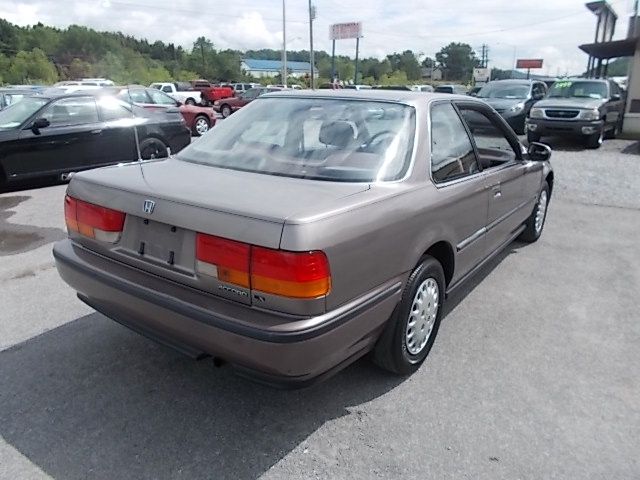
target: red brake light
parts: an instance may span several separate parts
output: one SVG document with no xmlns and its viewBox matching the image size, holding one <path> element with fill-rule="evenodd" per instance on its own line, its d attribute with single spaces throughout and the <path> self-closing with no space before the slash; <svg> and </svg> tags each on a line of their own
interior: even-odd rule
<svg viewBox="0 0 640 480">
<path fill-rule="evenodd" d="M 326 295 L 330 289 L 330 274 L 328 261 L 325 254 L 321 251 L 299 252 L 290 252 L 259 247 L 252 247 L 251 264 L 251 285 L 252 289 L 283 296 L 298 298 L 312 298 Z"/>
<path fill-rule="evenodd" d="M 236 241 L 205 234 L 198 233 L 196 239 L 196 266 L 199 273 L 215 277 L 221 281 L 271 294 L 294 298 L 317 298 L 330 292 L 331 283 L 329 265 L 326 255 L 322 251 L 291 252 L 254 246 Z"/>
<path fill-rule="evenodd" d="M 86 237 L 92 238 L 111 243 L 116 243 L 119 239 L 124 227 L 125 213 L 79 200 L 69 196 L 65 196 L 65 218 L 69 231 L 75 231 Z"/>
<path fill-rule="evenodd" d="M 217 277 L 219 280 L 249 288 L 249 267 L 250 245 L 243 243 L 214 236 L 198 233 L 196 241 L 196 254 L 198 270 L 202 273 Z"/>
</svg>

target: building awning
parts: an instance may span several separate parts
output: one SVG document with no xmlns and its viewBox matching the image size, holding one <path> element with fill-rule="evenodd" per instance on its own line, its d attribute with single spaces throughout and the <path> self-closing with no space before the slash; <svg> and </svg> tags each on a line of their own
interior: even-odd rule
<svg viewBox="0 0 640 480">
<path fill-rule="evenodd" d="M 621 40 L 580 45 L 579 48 L 589 55 L 599 59 L 605 59 L 634 56 L 639 37 L 634 37 Z"/>
</svg>

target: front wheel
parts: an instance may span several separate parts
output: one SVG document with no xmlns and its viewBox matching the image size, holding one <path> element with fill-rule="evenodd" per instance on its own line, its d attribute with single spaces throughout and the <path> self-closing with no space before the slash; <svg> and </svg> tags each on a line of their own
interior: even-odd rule
<svg viewBox="0 0 640 480">
<path fill-rule="evenodd" d="M 388 322 L 383 333 L 377 343 L 373 353 L 373 359 L 376 364 L 385 369 L 394 373 L 404 375 L 412 373 L 417 370 L 430 352 L 436 337 L 442 315 L 442 307 L 445 291 L 445 281 L 443 269 L 439 262 L 432 257 L 425 256 L 409 277 L 400 301 Z"/>
<path fill-rule="evenodd" d="M 220 110 L 222 117 L 226 119 L 227 118 L 231 115 L 232 111 L 231 107 L 230 106 L 225 104 L 225 105 L 222 106 Z"/>
<path fill-rule="evenodd" d="M 204 115 L 196 116 L 192 129 L 192 133 L 197 136 L 201 136 L 208 132 L 210 128 L 210 123 L 208 118 Z"/>
<path fill-rule="evenodd" d="M 549 200 L 549 196 L 550 192 L 548 183 L 545 181 L 537 199 L 536 205 L 532 213 L 525 223 L 525 229 L 520 236 L 519 239 L 526 242 L 532 243 L 538 240 L 542 233 L 545 223 Z"/>
<path fill-rule="evenodd" d="M 162 141 L 156 138 L 147 138 L 140 143 L 140 155 L 143 160 L 148 160 L 160 158 L 164 158 L 168 157 L 169 153 L 168 148 Z"/>
<path fill-rule="evenodd" d="M 600 148 L 604 140 L 604 127 L 600 132 L 587 136 L 585 142 L 587 148 L 592 149 L 596 149 Z"/>
</svg>

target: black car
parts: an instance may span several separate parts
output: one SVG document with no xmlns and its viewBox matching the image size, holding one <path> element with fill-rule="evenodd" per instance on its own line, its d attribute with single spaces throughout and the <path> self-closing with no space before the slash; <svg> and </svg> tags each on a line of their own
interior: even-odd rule
<svg viewBox="0 0 640 480">
<path fill-rule="evenodd" d="M 525 122 L 530 110 L 534 103 L 540 100 L 545 96 L 547 89 L 546 85 L 543 81 L 525 80 L 498 80 L 489 82 L 480 89 L 476 96 L 480 98 L 493 107 L 507 122 L 517 134 L 522 135 L 525 133 Z"/>
<path fill-rule="evenodd" d="M 0 112 L 0 186 L 41 177 L 64 179 L 68 173 L 117 163 L 134 161 L 139 158 L 146 159 L 166 157 L 171 152 L 177 152 L 190 143 L 190 132 L 178 109 L 153 112 L 134 106 L 129 105 L 101 92 L 91 91 L 82 91 L 70 94 L 45 93 L 25 98 Z"/>
</svg>

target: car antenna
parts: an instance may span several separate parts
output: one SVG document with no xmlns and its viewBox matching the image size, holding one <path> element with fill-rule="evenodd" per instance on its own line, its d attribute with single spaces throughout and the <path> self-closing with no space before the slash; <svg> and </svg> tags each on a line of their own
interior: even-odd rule
<svg viewBox="0 0 640 480">
<path fill-rule="evenodd" d="M 136 147 L 137 157 L 138 155 L 137 161 L 141 162 L 142 160 L 139 140 L 139 136 L 137 128 L 136 116 L 134 110 L 134 104 L 131 95 L 130 91 L 130 87 L 127 83 L 127 93 L 131 107 L 132 118 L 135 120 L 133 124 L 134 128 L 134 135 Z"/>
</svg>

